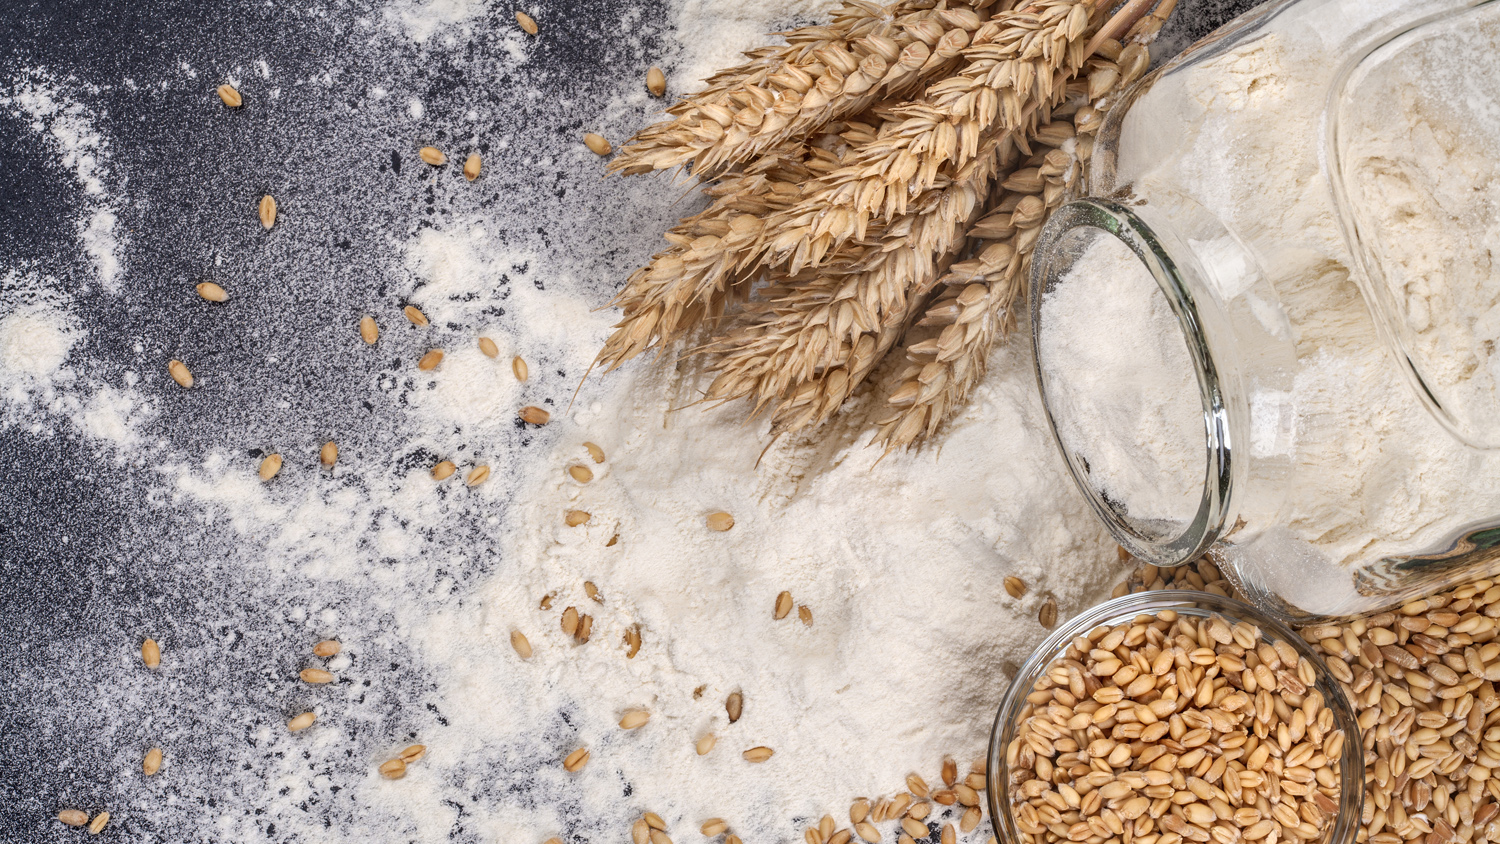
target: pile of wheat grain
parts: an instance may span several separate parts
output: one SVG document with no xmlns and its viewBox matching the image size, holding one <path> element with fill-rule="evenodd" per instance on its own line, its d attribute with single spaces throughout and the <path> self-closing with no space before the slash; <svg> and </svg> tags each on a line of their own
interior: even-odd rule
<svg viewBox="0 0 1500 844">
<path fill-rule="evenodd" d="M 847 0 L 828 24 L 786 32 L 786 45 L 752 51 L 743 65 L 713 75 L 704 90 L 668 108 L 668 118 L 639 132 L 609 163 L 613 171 L 629 175 L 686 167 L 700 182 L 711 204 L 665 234 L 670 246 L 633 274 L 615 301 L 624 314 L 597 359 L 611 369 L 649 349 L 687 343 L 686 354 L 705 356 L 716 376 L 704 398 L 714 403 L 744 398 L 772 415 L 777 434 L 828 420 L 891 352 L 904 360 L 888 386 L 889 413 L 880 423 L 879 439 L 888 447 L 908 446 L 930 437 L 963 403 L 983 373 L 990 348 L 1011 326 L 1040 226 L 1079 184 L 1106 101 L 1148 67 L 1147 47 L 1176 0 L 1131 0 L 1117 9 L 1111 0 L 899 0 L 889 6 Z"/>
<path fill-rule="evenodd" d="M 1370 844 L 1443 844 L 1500 840 L 1500 693 L 1494 684 L 1500 681 L 1500 582 L 1481 580 L 1368 618 L 1306 627 L 1300 633 L 1321 654 L 1355 709 L 1365 756 L 1365 793 L 1358 841 Z M 1227 585 L 1212 564 L 1204 560 L 1195 566 L 1158 570 L 1148 566 L 1144 577 L 1153 588 L 1206 588 L 1222 593 Z"/>
</svg>

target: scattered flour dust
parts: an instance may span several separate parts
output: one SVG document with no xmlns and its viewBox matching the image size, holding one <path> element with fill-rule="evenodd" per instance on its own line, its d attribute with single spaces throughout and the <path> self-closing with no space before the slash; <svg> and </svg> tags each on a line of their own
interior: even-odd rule
<svg viewBox="0 0 1500 844">
<path fill-rule="evenodd" d="M 75 224 L 82 251 L 91 264 L 98 280 L 108 292 L 117 292 L 122 268 L 123 239 L 118 229 L 118 216 L 110 192 L 109 143 L 95 126 L 97 118 L 75 95 L 71 89 L 81 87 L 71 80 L 59 80 L 46 70 L 33 68 L 15 76 L 9 89 L 0 87 L 0 105 L 22 119 L 56 157 L 57 164 L 72 175 L 82 193 Z"/>
</svg>

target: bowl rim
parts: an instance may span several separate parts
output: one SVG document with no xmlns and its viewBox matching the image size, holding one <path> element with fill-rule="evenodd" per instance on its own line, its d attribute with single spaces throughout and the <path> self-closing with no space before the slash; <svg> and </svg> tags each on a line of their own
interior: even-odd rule
<svg viewBox="0 0 1500 844">
<path fill-rule="evenodd" d="M 1222 615 L 1231 623 L 1244 620 L 1259 625 L 1264 638 L 1285 640 L 1312 663 L 1316 677 L 1312 686 L 1323 693 L 1326 707 L 1334 712 L 1335 726 L 1346 734 L 1340 761 L 1340 806 L 1333 826 L 1318 844 L 1353 844 L 1361 823 L 1364 792 L 1364 766 L 1362 737 L 1352 704 L 1321 658 L 1302 637 L 1288 627 L 1245 602 L 1211 593 L 1188 590 L 1160 590 L 1130 594 L 1101 603 L 1066 621 L 1037 647 L 1013 677 L 998 710 L 989 745 L 986 768 L 986 790 L 993 831 L 1000 844 L 1024 844 L 1011 812 L 1005 750 L 1015 737 L 1018 715 L 1041 672 L 1075 639 L 1098 627 L 1123 623 L 1139 615 L 1171 610 L 1198 616 Z"/>
</svg>

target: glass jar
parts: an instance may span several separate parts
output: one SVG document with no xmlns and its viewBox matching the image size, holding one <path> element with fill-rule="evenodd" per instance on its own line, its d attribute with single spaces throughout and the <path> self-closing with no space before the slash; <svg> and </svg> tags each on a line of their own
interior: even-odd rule
<svg viewBox="0 0 1500 844">
<path fill-rule="evenodd" d="M 1030 302 L 1037 377 L 1054 435 L 1079 486 L 1125 550 L 1153 565 L 1176 566 L 1208 554 L 1247 599 L 1280 619 L 1301 623 L 1363 615 L 1500 570 L 1500 209 L 1500 3 L 1469 0 L 1281 0 L 1241 17 L 1140 82 L 1108 110 L 1088 179 L 1095 196 L 1064 205 L 1042 231 L 1032 267 Z"/>
<path fill-rule="evenodd" d="M 1352 844 L 1359 831 L 1363 803 L 1365 767 L 1359 728 L 1351 704 L 1321 658 L 1295 633 L 1240 601 L 1198 592 L 1164 590 L 1129 595 L 1100 604 L 1064 623 L 1040 645 L 1010 683 L 995 722 L 987 756 L 987 799 L 997 839 L 1005 844 L 1019 844 L 1027 840 L 1019 830 L 1011 808 L 1012 776 L 1007 762 L 1021 725 L 1031 715 L 1029 697 L 1054 663 L 1078 637 L 1085 636 L 1097 628 L 1124 625 L 1145 614 L 1156 615 L 1168 610 L 1197 618 L 1223 617 L 1231 626 L 1245 620 L 1260 628 L 1263 641 L 1288 643 L 1312 664 L 1315 678 L 1311 686 L 1321 692 L 1326 707 L 1334 713 L 1334 724 L 1345 736 L 1339 761 L 1339 804 L 1336 817 L 1325 836 L 1315 844 Z"/>
</svg>

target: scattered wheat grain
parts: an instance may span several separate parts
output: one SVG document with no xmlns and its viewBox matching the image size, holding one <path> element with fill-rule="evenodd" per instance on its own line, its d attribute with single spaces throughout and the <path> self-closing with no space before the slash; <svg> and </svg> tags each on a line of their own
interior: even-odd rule
<svg viewBox="0 0 1500 844">
<path fill-rule="evenodd" d="M 205 281 L 196 285 L 195 290 L 201 298 L 207 301 L 219 303 L 227 301 L 228 295 L 224 288 L 216 283 L 209 281 Z"/>
<path fill-rule="evenodd" d="M 721 532 L 727 531 L 734 527 L 735 521 L 732 515 L 723 511 L 716 511 L 707 515 L 705 520 L 708 528 L 714 531 Z"/>
<path fill-rule="evenodd" d="M 157 747 L 153 747 L 147 751 L 143 759 L 142 766 L 143 773 L 147 776 L 151 776 L 155 774 L 160 770 L 163 760 L 163 754 L 161 749 Z"/>
<path fill-rule="evenodd" d="M 169 374 L 174 381 L 184 388 L 192 388 L 194 381 L 193 375 L 186 365 L 179 360 L 175 359 L 169 361 L 168 368 Z"/>
<path fill-rule="evenodd" d="M 419 156 L 422 161 L 434 167 L 446 164 L 447 159 L 445 154 L 440 150 L 432 146 L 424 146 L 419 151 Z"/>
<path fill-rule="evenodd" d="M 583 140 L 588 149 L 601 157 L 610 155 L 613 151 L 611 143 L 604 137 L 595 133 L 587 133 L 583 135 Z"/>
<path fill-rule="evenodd" d="M 448 460 L 443 460 L 434 465 L 431 471 L 431 476 L 434 480 L 439 481 L 445 480 L 454 475 L 456 471 L 456 464 Z"/>
<path fill-rule="evenodd" d="M 472 182 L 477 179 L 480 174 L 482 163 L 481 156 L 477 153 L 472 153 L 466 158 L 463 168 L 463 174 L 467 180 Z"/>
<path fill-rule="evenodd" d="M 326 684 L 334 681 L 334 676 L 327 670 L 316 668 L 308 668 L 302 670 L 299 675 L 302 681 L 309 684 Z"/>
<path fill-rule="evenodd" d="M 309 711 L 300 714 L 294 717 L 287 722 L 288 729 L 292 732 L 298 732 L 308 728 L 313 724 L 316 719 L 316 713 Z"/>
<path fill-rule="evenodd" d="M 217 93 L 224 105 L 230 108 L 240 108 L 243 104 L 243 98 L 241 93 L 232 85 L 226 83 L 218 86 Z"/>
<path fill-rule="evenodd" d="M 550 413 L 542 408 L 531 406 L 525 406 L 517 413 L 524 422 L 540 426 L 547 424 L 550 419 Z"/>
<path fill-rule="evenodd" d="M 485 356 L 493 359 L 498 358 L 499 352 L 497 345 L 491 338 L 481 335 L 478 339 L 478 347 Z"/>
<path fill-rule="evenodd" d="M 361 339 L 368 345 L 372 345 L 376 343 L 379 337 L 379 328 L 373 316 L 369 315 L 365 315 L 359 320 L 358 328 Z"/>
<path fill-rule="evenodd" d="M 538 26 L 534 19 L 526 13 L 518 10 L 515 14 L 515 18 L 519 26 L 528 34 L 533 35 L 537 35 L 539 30 Z"/>
<path fill-rule="evenodd" d="M 744 751 L 742 755 L 745 760 L 754 763 L 761 763 L 770 759 L 775 752 L 770 748 L 765 746 L 757 746 Z"/>
<path fill-rule="evenodd" d="M 258 205 L 258 217 L 264 229 L 269 230 L 274 226 L 277 219 L 278 211 L 278 205 L 273 196 L 268 194 L 263 196 Z"/>
<path fill-rule="evenodd" d="M 658 67 L 654 66 L 649 68 L 646 77 L 646 86 L 650 94 L 655 97 L 661 97 L 665 95 L 667 82 L 664 72 Z"/>
<path fill-rule="evenodd" d="M 155 669 L 159 667 L 160 663 L 160 646 L 153 638 L 146 638 L 141 647 L 141 655 L 143 663 L 148 669 Z"/>
<path fill-rule="evenodd" d="M 266 456 L 261 462 L 258 469 L 258 477 L 263 481 L 268 481 L 274 478 L 279 472 L 282 466 L 283 460 L 281 456 L 277 453 L 273 453 Z"/>
</svg>

